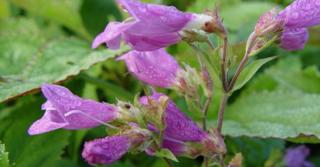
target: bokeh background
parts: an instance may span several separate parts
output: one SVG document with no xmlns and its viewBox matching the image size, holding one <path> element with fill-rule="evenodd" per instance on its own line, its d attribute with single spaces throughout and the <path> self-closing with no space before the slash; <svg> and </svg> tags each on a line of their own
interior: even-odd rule
<svg viewBox="0 0 320 167">
<path fill-rule="evenodd" d="M 0 0 L 0 102 L 0 143 L 0 167 L 7 167 L 5 160 L 7 155 L 11 166 L 22 167 L 84 167 L 88 166 L 81 157 L 82 145 L 86 141 L 105 136 L 106 132 L 104 127 L 74 131 L 60 130 L 37 136 L 27 136 L 27 128 L 44 113 L 39 109 L 44 100 L 38 89 L 41 83 L 59 83 L 69 88 L 76 94 L 82 97 L 113 103 L 118 99 L 128 101 L 133 100 L 134 96 L 143 92 L 141 84 L 127 72 L 125 65 L 121 62 L 116 62 L 113 58 L 128 48 L 124 48 L 119 51 L 110 51 L 103 47 L 95 51 L 90 48 L 92 39 L 103 30 L 109 21 L 118 20 L 123 20 L 127 15 L 121 11 L 113 0 Z M 244 166 L 253 167 L 270 166 L 283 166 L 283 158 L 286 148 L 305 143 L 311 150 L 310 160 L 319 167 L 320 161 L 319 139 L 314 135 L 290 138 L 304 128 L 311 134 L 320 134 L 319 102 L 320 84 L 320 27 L 315 27 L 310 30 L 310 40 L 305 49 L 301 51 L 289 52 L 283 50 L 274 45 L 267 49 L 255 58 L 261 58 L 278 55 L 278 59 L 268 64 L 258 71 L 257 75 L 242 89 L 236 92 L 231 98 L 226 117 L 226 127 L 224 131 L 229 152 L 226 159 L 230 159 L 235 153 L 241 152 L 244 157 Z M 212 10 L 218 5 L 230 35 L 230 40 L 233 50 L 229 53 L 234 55 L 237 62 L 237 55 L 242 53 L 242 47 L 260 15 L 274 7 L 282 8 L 292 2 L 291 0 L 142 0 L 146 2 L 158 3 L 176 6 L 180 10 L 200 13 L 207 9 Z M 129 154 L 110 167 L 161 167 L 166 165 L 162 160 L 141 153 L 137 155 Z M 181 62 L 197 67 L 195 54 L 186 44 L 182 43 L 169 47 L 168 51 Z M 185 100 L 170 90 L 161 90 L 171 96 L 183 111 L 195 120 L 199 120 L 200 116 L 187 107 Z M 178 167 L 187 167 L 200 166 L 202 159 L 193 160 L 179 157 L 179 162 L 174 165 Z M 209 111 L 210 119 L 210 127 L 214 126 L 219 95 L 218 90 Z M 263 123 L 256 126 L 254 120 Z"/>
</svg>

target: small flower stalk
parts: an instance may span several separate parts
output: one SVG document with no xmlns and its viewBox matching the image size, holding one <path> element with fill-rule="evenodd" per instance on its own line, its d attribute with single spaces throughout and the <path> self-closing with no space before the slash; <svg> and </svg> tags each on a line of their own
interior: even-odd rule
<svg viewBox="0 0 320 167">
<path fill-rule="evenodd" d="M 224 167 L 241 167 L 243 161 L 241 153 L 235 155 L 233 159 L 226 166 L 225 161 L 227 150 L 223 136 L 225 132 L 223 128 L 224 114 L 230 96 L 248 82 L 249 77 L 241 77 L 249 60 L 264 49 L 274 43 L 289 51 L 303 49 L 308 40 L 308 27 L 320 25 L 320 0 L 297 0 L 282 11 L 271 10 L 260 17 L 247 41 L 244 54 L 241 61 L 237 64 L 231 64 L 229 52 L 232 48 L 228 42 L 228 32 L 217 9 L 202 14 L 185 12 L 180 11 L 174 7 L 140 2 L 139 0 L 117 0 L 118 5 L 130 16 L 126 20 L 119 22 L 110 22 L 103 31 L 92 41 L 92 49 L 104 44 L 110 49 L 120 49 L 122 41 L 132 49 L 116 58 L 117 62 L 123 61 L 129 73 L 142 82 L 142 86 L 151 86 L 152 93 L 145 91 L 138 92 L 134 102 L 126 102 L 119 100 L 116 104 L 112 104 L 81 98 L 63 86 L 48 84 L 42 84 L 41 89 L 42 93 L 47 101 L 41 107 L 45 112 L 43 116 L 32 124 L 27 132 L 31 135 L 36 135 L 60 129 L 72 130 L 92 128 L 99 126 L 106 126 L 108 133 L 112 129 L 110 134 L 94 140 L 85 142 L 83 149 L 82 156 L 90 165 L 111 164 L 121 159 L 125 154 L 144 152 L 148 155 L 176 161 L 180 157 L 196 158 L 200 156 L 204 158 L 203 167 L 209 167 L 212 163 Z M 196 51 L 200 69 L 185 64 L 181 67 L 179 63 L 170 53 L 166 51 L 166 47 L 183 41 L 187 42 Z M 288 149 L 285 158 L 288 167 L 299 167 L 313 165 L 305 160 L 309 153 L 308 147 L 303 146 L 296 148 Z M 214 47 L 208 37 L 216 35 L 222 44 Z M 218 97 L 220 103 L 219 108 L 216 112 L 212 104 Z M 187 108 L 197 120 L 190 119 L 182 108 Z M 197 45 L 203 44 L 211 48 L 206 50 Z M 172 93 L 179 98 L 179 103 L 175 103 L 176 98 L 171 98 Z M 213 117 L 209 122 L 208 114 L 218 113 Z M 164 89 L 170 89 L 169 95 L 164 94 Z M 239 77 L 243 83 L 238 84 Z M 212 122 L 217 122 L 214 126 L 210 124 Z M 249 69 L 249 74 L 254 70 Z M 184 107 L 179 105 L 186 103 Z"/>
</svg>

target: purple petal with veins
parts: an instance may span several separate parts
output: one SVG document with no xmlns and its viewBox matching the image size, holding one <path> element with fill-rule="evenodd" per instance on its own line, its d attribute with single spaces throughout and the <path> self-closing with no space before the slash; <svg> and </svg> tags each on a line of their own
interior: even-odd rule
<svg viewBox="0 0 320 167">
<path fill-rule="evenodd" d="M 180 68 L 176 60 L 163 49 L 147 52 L 131 51 L 117 59 L 120 60 L 124 60 L 128 68 L 128 70 L 140 80 L 146 83 L 154 86 L 163 87 L 170 87 L 175 82 L 176 74 Z"/>
</svg>

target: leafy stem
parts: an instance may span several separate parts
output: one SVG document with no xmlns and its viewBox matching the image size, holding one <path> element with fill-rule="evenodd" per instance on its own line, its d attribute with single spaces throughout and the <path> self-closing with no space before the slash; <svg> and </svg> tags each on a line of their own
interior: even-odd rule
<svg viewBox="0 0 320 167">
<path fill-rule="evenodd" d="M 224 90 L 227 91 L 228 89 L 228 82 L 227 65 L 227 57 L 228 43 L 228 39 L 229 38 L 225 37 L 223 39 L 223 49 L 222 53 L 221 68 L 221 78 Z"/>
</svg>

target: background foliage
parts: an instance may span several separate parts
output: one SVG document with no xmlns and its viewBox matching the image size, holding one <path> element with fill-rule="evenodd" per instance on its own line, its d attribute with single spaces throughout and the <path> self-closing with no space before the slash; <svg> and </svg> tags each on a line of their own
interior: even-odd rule
<svg viewBox="0 0 320 167">
<path fill-rule="evenodd" d="M 95 35 L 102 31 L 109 20 L 121 20 L 124 15 L 118 8 L 113 0 L 0 0 L 0 102 L 0 167 L 7 167 L 11 166 L 24 167 L 36 166 L 41 167 L 84 167 L 89 166 L 81 159 L 82 142 L 95 138 L 105 136 L 105 131 L 102 126 L 91 130 L 73 131 L 60 130 L 37 136 L 27 136 L 27 129 L 31 123 L 42 115 L 40 106 L 44 99 L 38 92 L 39 86 L 43 83 L 61 83 L 80 96 L 110 103 L 115 102 L 116 98 L 123 100 L 132 100 L 134 96 L 142 90 L 140 83 L 128 74 L 123 63 L 116 62 L 112 59 L 129 48 L 124 48 L 116 52 L 104 49 L 92 50 L 90 44 Z M 226 141 L 229 150 L 228 157 L 242 151 L 245 158 L 244 166 L 283 166 L 282 159 L 285 148 L 300 143 L 310 144 L 312 161 L 320 166 L 320 154 L 317 150 L 320 139 L 320 75 L 319 71 L 320 63 L 320 28 L 316 27 L 311 30 L 311 40 L 303 51 L 290 53 L 273 46 L 257 56 L 257 59 L 277 55 L 277 59 L 270 62 L 258 70 L 267 60 L 252 62 L 251 67 L 241 79 L 242 83 L 250 81 L 248 86 L 238 85 L 239 90 L 233 95 L 226 113 L 223 133 L 227 136 Z M 173 5 L 182 10 L 194 12 L 201 12 L 207 9 L 213 9 L 216 5 L 220 6 L 222 16 L 231 36 L 231 41 L 233 45 L 232 55 L 236 62 L 241 55 L 240 47 L 252 30 L 256 21 L 261 14 L 274 7 L 282 7 L 290 3 L 291 0 L 158 0 L 145 0 L 145 2 L 162 3 Z M 164 166 L 164 161 L 142 154 L 138 156 L 128 155 L 119 162 L 115 163 L 111 167 L 159 167 Z M 182 43 L 169 48 L 170 53 L 182 62 L 197 66 L 194 52 Z M 188 108 L 184 100 L 169 90 L 162 90 L 170 95 L 187 114 L 196 120 L 200 118 L 192 110 Z M 211 128 L 215 125 L 216 112 L 221 93 L 215 91 L 215 97 L 209 111 Z M 181 158 L 174 166 L 199 166 L 201 159 L 195 160 Z M 256 76 L 251 79 L 252 75 L 257 72 Z"/>
</svg>

